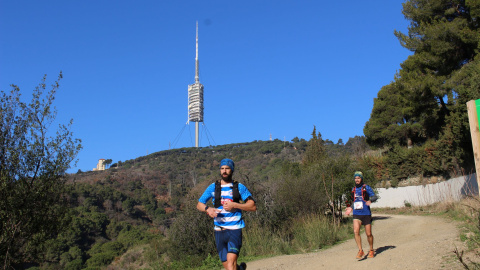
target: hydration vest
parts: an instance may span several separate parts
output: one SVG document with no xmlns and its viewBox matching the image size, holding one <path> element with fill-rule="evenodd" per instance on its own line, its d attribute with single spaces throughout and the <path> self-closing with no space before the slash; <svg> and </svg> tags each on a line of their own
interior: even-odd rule
<svg viewBox="0 0 480 270">
<path fill-rule="evenodd" d="M 366 184 L 363 184 L 362 187 L 362 198 L 364 201 L 368 201 L 370 198 L 370 197 L 366 189 Z M 352 190 L 351 195 L 351 199 L 353 203 L 355 200 L 356 191 L 356 187 L 355 186 Z"/>
<path fill-rule="evenodd" d="M 217 208 L 221 206 L 221 182 L 220 180 L 215 182 L 214 205 L 215 208 Z M 232 191 L 233 201 L 238 203 L 240 200 L 240 195 L 238 187 L 238 182 L 234 180 L 233 181 Z"/>
</svg>

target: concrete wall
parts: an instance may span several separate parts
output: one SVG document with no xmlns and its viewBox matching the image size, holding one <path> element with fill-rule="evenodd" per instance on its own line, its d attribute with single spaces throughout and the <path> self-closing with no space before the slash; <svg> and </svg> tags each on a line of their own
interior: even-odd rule
<svg viewBox="0 0 480 270">
<path fill-rule="evenodd" d="M 413 186 L 393 188 L 378 188 L 377 191 L 379 198 L 376 202 L 371 205 L 371 208 L 386 207 L 401 207 L 405 206 L 405 202 L 407 202 L 414 206 L 419 206 L 431 204 L 441 201 L 446 201 L 459 200 L 466 195 L 473 195 L 478 194 L 478 185 L 475 174 L 458 177 L 441 183 L 417 186 Z"/>
</svg>

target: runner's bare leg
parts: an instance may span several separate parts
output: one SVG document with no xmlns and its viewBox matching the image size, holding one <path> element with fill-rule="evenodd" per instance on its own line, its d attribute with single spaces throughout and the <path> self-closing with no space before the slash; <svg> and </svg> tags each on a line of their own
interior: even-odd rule
<svg viewBox="0 0 480 270">
<path fill-rule="evenodd" d="M 357 219 L 353 219 L 353 223 L 354 231 L 355 240 L 357 244 L 359 251 L 362 250 L 362 245 L 360 233 L 360 229 L 362 224 L 361 220 Z"/>
<path fill-rule="evenodd" d="M 373 250 L 373 246 L 374 238 L 372 232 L 372 228 L 371 224 L 367 224 L 369 225 L 365 225 L 365 234 L 366 232 L 368 242 L 370 246 L 370 250 Z"/>
<path fill-rule="evenodd" d="M 234 253 L 227 253 L 227 261 L 222 263 L 225 269 L 228 270 L 236 270 L 237 268 L 237 261 L 238 255 Z"/>
</svg>

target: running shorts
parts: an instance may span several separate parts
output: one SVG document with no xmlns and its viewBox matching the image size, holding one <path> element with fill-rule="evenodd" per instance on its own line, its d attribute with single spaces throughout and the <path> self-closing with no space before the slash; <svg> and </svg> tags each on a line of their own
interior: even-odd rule
<svg viewBox="0 0 480 270">
<path fill-rule="evenodd" d="M 227 261 L 227 253 L 234 253 L 238 255 L 242 246 L 242 229 L 238 229 L 234 230 L 225 230 L 215 231 L 215 238 L 217 251 L 219 255 L 221 261 L 223 262 Z"/>
<path fill-rule="evenodd" d="M 362 225 L 368 225 L 372 223 L 372 216 L 370 215 L 353 215 L 353 219 L 357 219 L 361 221 Z"/>
</svg>

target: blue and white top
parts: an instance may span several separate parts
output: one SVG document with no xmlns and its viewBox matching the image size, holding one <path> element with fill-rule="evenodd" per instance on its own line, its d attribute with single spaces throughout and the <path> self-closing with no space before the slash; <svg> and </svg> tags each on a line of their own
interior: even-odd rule
<svg viewBox="0 0 480 270">
<path fill-rule="evenodd" d="M 224 200 L 229 200 L 233 201 L 233 185 L 234 184 L 230 183 L 226 185 L 221 185 L 221 206 L 217 209 L 222 210 L 218 214 L 214 219 L 214 225 L 217 230 L 221 228 L 232 230 L 244 228 L 245 226 L 244 220 L 242 218 L 242 211 L 239 209 L 235 209 L 231 212 L 227 211 L 223 209 L 223 204 Z M 213 183 L 207 187 L 207 188 L 200 198 L 199 202 L 206 204 L 211 198 L 213 203 L 215 203 L 215 183 Z M 238 189 L 242 200 L 245 201 L 247 198 L 252 196 L 248 189 L 242 184 L 238 182 Z"/>
<path fill-rule="evenodd" d="M 371 213 L 370 206 L 366 205 L 366 203 L 362 196 L 362 187 L 356 188 L 355 187 L 351 190 L 354 194 L 354 199 L 352 207 L 353 209 L 353 215 L 371 215 Z M 369 185 L 365 185 L 366 192 L 368 193 L 369 197 L 371 197 L 375 196 L 375 194 L 373 190 Z M 359 206 L 356 210 L 355 203 L 360 203 L 360 208 Z"/>
</svg>

